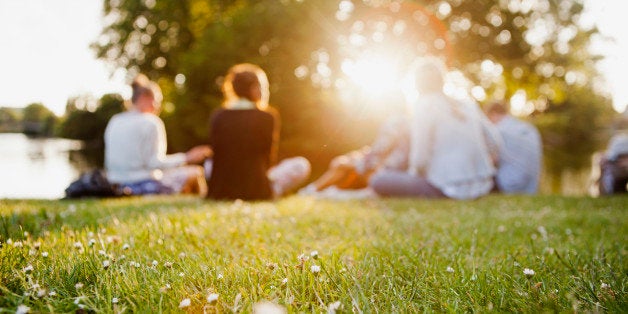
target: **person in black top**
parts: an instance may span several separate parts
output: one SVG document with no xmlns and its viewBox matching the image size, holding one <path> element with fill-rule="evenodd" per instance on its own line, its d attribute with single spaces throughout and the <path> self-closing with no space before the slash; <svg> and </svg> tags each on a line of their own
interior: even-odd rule
<svg viewBox="0 0 628 314">
<path fill-rule="evenodd" d="M 220 199 L 266 200 L 283 195 L 305 181 L 309 175 L 310 165 L 306 158 L 298 157 L 284 161 L 276 167 L 272 167 L 276 161 L 279 136 L 279 117 L 278 112 L 268 106 L 269 86 L 266 75 L 260 66 L 246 63 L 233 66 L 226 75 L 223 86 L 223 92 L 225 97 L 224 106 L 212 113 L 209 144 L 214 152 L 211 169 L 207 184 L 208 188 L 207 198 Z"/>
</svg>

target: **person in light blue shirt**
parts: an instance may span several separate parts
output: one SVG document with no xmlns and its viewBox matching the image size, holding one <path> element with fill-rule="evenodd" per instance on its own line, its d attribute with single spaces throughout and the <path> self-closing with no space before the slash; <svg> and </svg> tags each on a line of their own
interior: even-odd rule
<svg viewBox="0 0 628 314">
<path fill-rule="evenodd" d="M 529 123 L 516 118 L 509 114 L 505 104 L 496 101 L 487 108 L 487 116 L 494 123 L 502 138 L 503 143 L 500 149 L 496 179 L 496 184 L 499 191 L 508 194 L 534 194 L 538 192 L 538 187 L 541 168 L 542 150 L 541 137 L 536 127 Z"/>
</svg>

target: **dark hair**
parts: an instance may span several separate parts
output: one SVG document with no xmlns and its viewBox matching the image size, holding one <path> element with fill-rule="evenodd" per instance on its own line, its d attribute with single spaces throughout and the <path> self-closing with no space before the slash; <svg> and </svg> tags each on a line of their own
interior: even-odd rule
<svg viewBox="0 0 628 314">
<path fill-rule="evenodd" d="M 267 89 L 268 80 L 264 71 L 259 66 L 248 63 L 241 63 L 230 68 L 224 80 L 222 88 L 225 98 L 225 104 L 226 104 L 238 98 L 245 98 L 252 101 L 251 88 L 258 85 L 261 89 Z M 257 101 L 256 105 L 262 109 L 267 106 L 266 99 L 262 99 L 261 101 Z"/>
<path fill-rule="evenodd" d="M 252 87 L 261 85 L 256 74 L 252 72 L 239 72 L 234 74 L 231 83 L 234 92 L 238 97 L 245 98 L 252 100 L 251 91 Z"/>
<path fill-rule="evenodd" d="M 159 102 L 161 102 L 162 95 L 161 90 L 158 84 L 150 80 L 147 76 L 143 74 L 138 74 L 131 84 L 132 90 L 132 94 L 131 101 L 134 105 L 138 99 L 143 95 L 148 95 L 155 98 Z"/>
</svg>

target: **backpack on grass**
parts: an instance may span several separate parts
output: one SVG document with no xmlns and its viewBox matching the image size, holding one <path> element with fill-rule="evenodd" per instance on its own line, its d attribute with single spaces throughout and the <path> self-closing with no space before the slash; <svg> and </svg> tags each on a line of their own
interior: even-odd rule
<svg viewBox="0 0 628 314">
<path fill-rule="evenodd" d="M 117 196 L 116 190 L 108 181 L 104 170 L 100 169 L 94 169 L 82 173 L 78 179 L 70 184 L 65 190 L 66 198 L 96 197 L 108 197 Z"/>
</svg>

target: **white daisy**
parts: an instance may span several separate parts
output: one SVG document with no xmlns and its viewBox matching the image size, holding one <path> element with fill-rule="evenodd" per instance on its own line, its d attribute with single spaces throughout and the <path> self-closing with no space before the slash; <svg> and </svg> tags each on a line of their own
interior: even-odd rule
<svg viewBox="0 0 628 314">
<path fill-rule="evenodd" d="M 207 302 L 211 304 L 217 301 L 219 297 L 219 295 L 215 293 L 210 293 L 212 294 L 209 294 L 207 298 Z"/>
<path fill-rule="evenodd" d="M 525 268 L 523 271 L 524 275 L 526 275 L 528 277 L 533 277 L 531 276 L 535 275 L 535 271 L 531 269 Z"/>
<path fill-rule="evenodd" d="M 179 307 L 180 308 L 185 308 L 190 306 L 191 304 L 191 300 L 189 298 L 185 298 L 187 299 L 184 299 L 180 302 Z"/>
<path fill-rule="evenodd" d="M 453 273 L 456 271 L 450 266 L 449 265 L 446 269 L 447 272 L 449 273 Z"/>
<path fill-rule="evenodd" d="M 24 305 L 19 305 L 15 313 L 18 314 L 25 314 L 30 312 L 30 308 L 28 306 Z"/>
<path fill-rule="evenodd" d="M 312 265 L 310 269 L 312 273 L 316 274 L 320 272 L 321 271 L 321 267 L 318 265 Z"/>
</svg>

